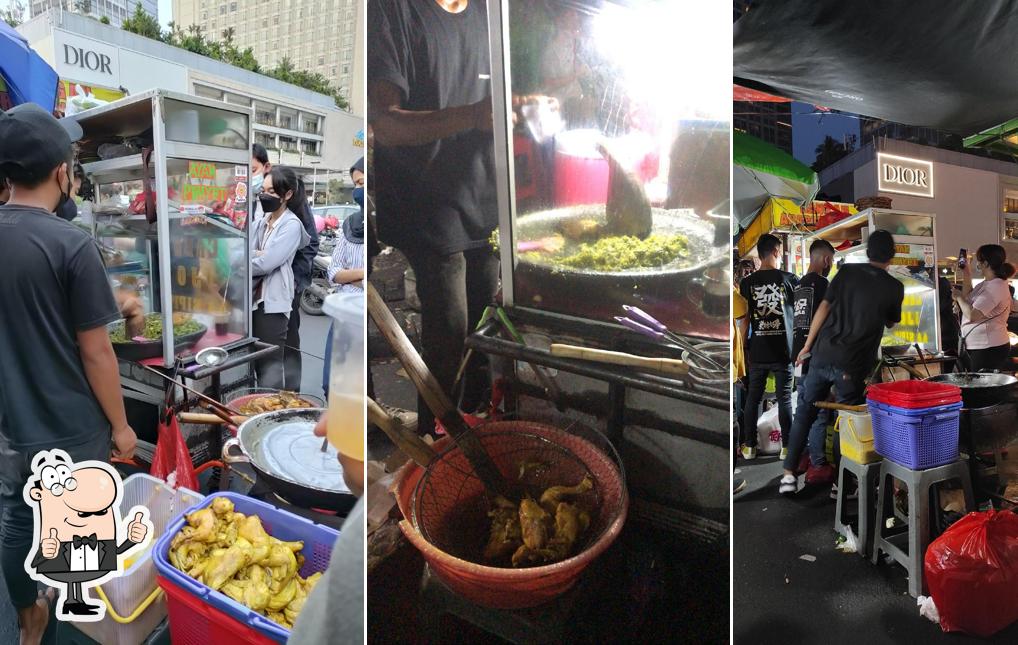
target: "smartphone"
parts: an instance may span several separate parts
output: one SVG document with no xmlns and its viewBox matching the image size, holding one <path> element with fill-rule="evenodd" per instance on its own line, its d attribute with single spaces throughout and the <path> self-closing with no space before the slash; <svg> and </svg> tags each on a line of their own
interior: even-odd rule
<svg viewBox="0 0 1018 645">
<path fill-rule="evenodd" d="M 959 252 L 958 260 L 957 265 L 959 269 L 964 269 L 967 265 L 967 251 L 965 248 L 961 248 Z"/>
</svg>

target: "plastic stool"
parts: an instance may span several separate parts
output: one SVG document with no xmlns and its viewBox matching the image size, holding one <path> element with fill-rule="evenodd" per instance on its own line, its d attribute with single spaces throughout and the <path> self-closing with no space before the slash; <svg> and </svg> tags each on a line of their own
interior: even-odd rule
<svg viewBox="0 0 1018 645">
<path fill-rule="evenodd" d="M 880 467 L 875 539 L 873 548 L 872 563 L 878 563 L 881 551 L 903 566 L 908 573 L 910 595 L 917 598 L 920 593 L 925 593 L 924 566 L 924 554 L 931 541 L 930 510 L 937 498 L 931 492 L 938 484 L 956 479 L 961 481 L 964 492 L 966 512 L 976 510 L 968 466 L 961 460 L 942 466 L 924 470 L 912 470 L 885 458 Z M 906 486 L 908 495 L 908 531 L 893 530 L 886 528 L 886 520 L 895 516 L 892 477 L 898 479 Z"/>
<path fill-rule="evenodd" d="M 880 472 L 881 461 L 863 464 L 842 456 L 839 469 L 837 505 L 834 526 L 835 531 L 844 535 L 850 522 L 848 516 L 848 490 L 846 472 L 853 473 L 858 482 L 857 515 L 858 521 L 857 542 L 857 553 L 864 558 L 870 554 L 874 533 L 872 526 L 876 508 L 875 501 Z"/>
</svg>

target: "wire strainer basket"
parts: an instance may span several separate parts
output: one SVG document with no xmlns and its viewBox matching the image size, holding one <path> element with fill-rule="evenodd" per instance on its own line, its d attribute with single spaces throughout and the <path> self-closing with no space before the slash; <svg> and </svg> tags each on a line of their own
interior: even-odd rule
<svg viewBox="0 0 1018 645">
<path fill-rule="evenodd" d="M 543 491 L 552 486 L 575 486 L 588 476 L 594 484 L 591 490 L 570 498 L 578 505 L 591 513 L 591 524 L 574 549 L 574 554 L 579 554 L 599 540 L 620 514 L 625 512 L 627 497 L 623 467 L 616 451 L 603 435 L 580 424 L 573 424 L 565 430 L 541 423 L 526 421 L 498 421 L 471 429 L 507 482 L 516 501 L 525 494 L 537 500 Z M 494 503 L 465 456 L 456 446 L 452 445 L 437 456 L 417 483 L 411 504 L 411 522 L 428 542 L 448 554 L 466 561 L 487 565 L 482 555 L 489 534 L 490 520 L 487 515 Z"/>
</svg>

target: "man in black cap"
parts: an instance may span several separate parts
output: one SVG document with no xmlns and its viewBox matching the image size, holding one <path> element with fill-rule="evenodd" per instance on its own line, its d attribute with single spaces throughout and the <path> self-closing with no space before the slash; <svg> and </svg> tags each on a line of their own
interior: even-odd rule
<svg viewBox="0 0 1018 645">
<path fill-rule="evenodd" d="M 76 461 L 109 460 L 112 440 L 114 455 L 132 458 L 137 437 L 127 422 L 119 380 L 119 369 L 105 325 L 121 318 L 96 244 L 85 232 L 55 215 L 71 197 L 74 165 L 73 142 L 81 138 L 82 131 L 75 121 L 59 121 L 36 104 L 23 104 L 0 115 L 0 175 L 6 176 L 11 192 L 8 202 L 0 208 L 0 256 L 4 263 L 4 279 L 0 281 L 0 485 L 3 513 L 0 523 L 0 565 L 10 598 L 18 613 L 22 643 L 39 643 L 48 619 L 48 597 L 39 598 L 36 586 L 25 570 L 25 560 L 33 544 L 33 514 L 21 495 L 33 455 L 43 449 L 62 448 Z"/>
</svg>

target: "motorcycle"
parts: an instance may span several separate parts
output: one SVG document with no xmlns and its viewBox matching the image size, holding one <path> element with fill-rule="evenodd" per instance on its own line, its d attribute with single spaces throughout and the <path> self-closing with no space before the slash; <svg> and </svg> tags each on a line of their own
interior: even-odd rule
<svg viewBox="0 0 1018 645">
<path fill-rule="evenodd" d="M 311 284 L 302 292 L 300 303 L 301 311 L 307 314 L 317 316 L 323 315 L 322 308 L 326 297 L 335 292 L 339 285 L 329 284 L 327 273 L 332 257 L 319 254 L 313 261 Z"/>
</svg>

